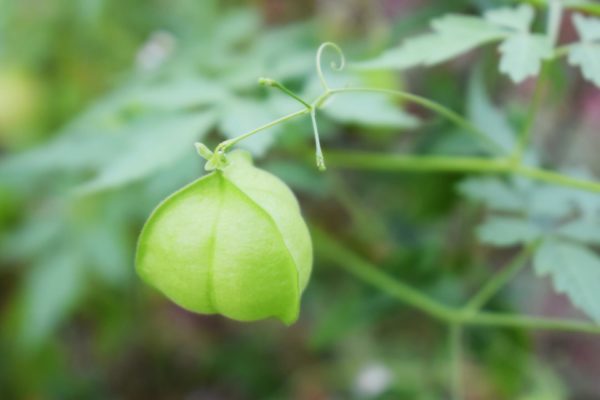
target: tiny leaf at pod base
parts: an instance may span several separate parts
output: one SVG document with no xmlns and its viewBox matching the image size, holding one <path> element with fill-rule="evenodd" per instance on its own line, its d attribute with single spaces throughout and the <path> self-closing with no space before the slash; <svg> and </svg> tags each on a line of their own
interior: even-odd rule
<svg viewBox="0 0 600 400">
<path fill-rule="evenodd" d="M 274 316 L 289 325 L 298 318 L 300 298 L 310 276 L 313 255 L 311 239 L 296 199 L 290 189 L 278 178 L 253 166 L 249 153 L 237 151 L 228 155 L 229 165 L 197 180 L 173 194 L 158 206 L 145 224 L 139 239 L 136 257 L 136 270 L 142 278 L 184 309 L 204 314 L 220 314 L 236 320 L 253 321 Z"/>
</svg>

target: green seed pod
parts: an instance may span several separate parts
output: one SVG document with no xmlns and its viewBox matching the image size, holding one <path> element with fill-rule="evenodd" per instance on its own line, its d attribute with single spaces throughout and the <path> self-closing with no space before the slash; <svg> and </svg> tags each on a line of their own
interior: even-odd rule
<svg viewBox="0 0 600 400">
<path fill-rule="evenodd" d="M 221 314 L 240 321 L 252 321 L 275 316 L 288 325 L 298 318 L 301 295 L 308 282 L 312 265 L 312 243 L 296 199 L 287 186 L 276 177 L 253 166 L 249 154 L 236 151 L 228 156 L 229 164 L 221 170 L 217 170 L 199 179 L 170 196 L 159 205 L 145 224 L 139 239 L 136 258 L 136 270 L 141 277 L 183 308 L 203 314 Z"/>
</svg>

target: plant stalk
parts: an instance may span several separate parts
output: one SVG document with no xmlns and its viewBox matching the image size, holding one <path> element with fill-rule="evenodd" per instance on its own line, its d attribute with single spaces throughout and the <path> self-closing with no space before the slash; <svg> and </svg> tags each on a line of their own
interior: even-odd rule
<svg viewBox="0 0 600 400">
<path fill-rule="evenodd" d="M 330 165 L 335 167 L 356 170 L 396 172 L 443 172 L 515 174 L 548 183 L 585 190 L 591 192 L 600 193 L 600 183 L 588 180 L 576 178 L 540 168 L 517 164 L 505 158 L 452 157 L 448 156 L 422 156 L 395 154 L 387 154 L 353 151 L 327 151 L 326 156 Z"/>
<path fill-rule="evenodd" d="M 537 247 L 537 243 L 525 247 L 508 265 L 501 269 L 498 273 L 485 283 L 481 289 L 477 292 L 465 306 L 464 309 L 468 312 L 474 312 L 478 311 L 516 276 L 526 265 L 532 253 Z"/>
<path fill-rule="evenodd" d="M 565 331 L 600 335 L 600 325 L 572 320 L 555 319 L 499 313 L 483 312 L 471 312 L 465 307 L 449 307 L 435 300 L 404 283 L 396 280 L 378 268 L 346 248 L 323 230 L 313 227 L 312 235 L 317 245 L 316 251 L 324 258 L 340 266 L 361 280 L 398 300 L 408 304 L 421 311 L 441 321 L 451 324 L 459 324 L 463 326 L 499 326 L 533 330 Z"/>
</svg>

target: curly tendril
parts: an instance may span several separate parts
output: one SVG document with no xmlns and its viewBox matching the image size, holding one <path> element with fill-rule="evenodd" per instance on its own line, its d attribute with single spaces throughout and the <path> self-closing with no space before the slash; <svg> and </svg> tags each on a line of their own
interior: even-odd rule
<svg viewBox="0 0 600 400">
<path fill-rule="evenodd" d="M 262 77 L 258 79 L 258 83 L 263 86 L 275 88 L 294 99 L 303 105 L 304 109 L 292 113 L 263 125 L 255 129 L 220 143 L 213 152 L 207 147 L 200 143 L 196 143 L 196 150 L 206 160 L 205 169 L 209 171 L 222 168 L 228 165 L 228 161 L 226 155 L 227 150 L 232 146 L 245 139 L 259 132 L 279 124 L 296 117 L 303 115 L 310 114 L 314 135 L 316 151 L 316 162 L 317 166 L 320 171 L 326 171 L 325 161 L 320 142 L 317 119 L 317 111 L 326 101 L 330 96 L 337 92 L 329 87 L 323 71 L 322 61 L 323 53 L 329 48 L 333 49 L 337 54 L 339 60 L 330 62 L 330 68 L 334 71 L 342 71 L 346 64 L 346 60 L 342 49 L 336 44 L 332 42 L 325 42 L 317 49 L 316 60 L 316 72 L 324 91 L 320 96 L 311 103 L 307 102 L 288 88 L 282 83 L 270 78 Z"/>
<path fill-rule="evenodd" d="M 327 83 L 322 67 L 322 56 L 325 50 L 328 48 L 334 49 L 339 57 L 339 59 L 337 63 L 333 61 L 330 64 L 330 68 L 335 71 L 340 71 L 344 69 L 346 63 L 345 56 L 341 48 L 336 44 L 332 42 L 324 42 L 319 48 L 317 52 L 316 61 L 316 66 L 317 74 L 320 80 L 322 86 L 325 91 L 329 91 L 330 89 Z"/>
</svg>

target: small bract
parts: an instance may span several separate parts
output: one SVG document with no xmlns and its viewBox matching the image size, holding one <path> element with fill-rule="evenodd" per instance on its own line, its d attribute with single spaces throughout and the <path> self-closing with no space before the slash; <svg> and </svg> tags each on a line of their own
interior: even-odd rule
<svg viewBox="0 0 600 400">
<path fill-rule="evenodd" d="M 145 224 L 139 239 L 136 258 L 136 271 L 146 282 L 155 287 L 180 306 L 192 311 L 205 314 L 221 314 L 240 321 L 249 321 L 275 317 L 287 324 L 293 323 L 298 317 L 301 295 L 308 282 L 312 265 L 312 244 L 307 227 L 301 215 L 298 203 L 290 189 L 276 177 L 253 166 L 249 153 L 234 152 L 228 156 L 229 165 L 221 170 L 217 170 L 199 179 L 170 196 L 159 205 Z"/>
</svg>

